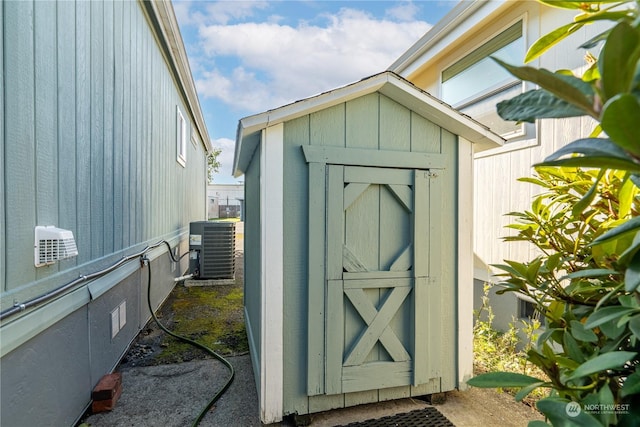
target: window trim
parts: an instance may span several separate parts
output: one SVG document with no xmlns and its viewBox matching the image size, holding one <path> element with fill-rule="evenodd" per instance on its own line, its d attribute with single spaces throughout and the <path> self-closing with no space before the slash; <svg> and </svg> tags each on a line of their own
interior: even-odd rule
<svg viewBox="0 0 640 427">
<path fill-rule="evenodd" d="M 187 151 L 187 123 L 178 105 L 176 108 L 177 115 L 176 113 L 176 160 L 181 166 L 186 167 L 186 163 L 187 159 L 186 157 Z"/>
<path fill-rule="evenodd" d="M 494 52 L 521 38 L 526 52 L 527 40 L 527 14 L 523 13 L 501 25 L 499 30 L 492 33 L 488 41 L 477 44 L 466 50 L 464 54 L 452 61 L 439 72 L 440 84 L 440 96 L 443 97 L 445 82 L 463 72 Z M 520 85 L 523 94 L 530 85 L 512 76 L 511 77 L 451 105 L 455 109 L 460 111 L 466 108 L 483 102 L 489 98 Z M 524 124 L 519 125 L 519 130 L 500 134 L 508 141 L 514 141 L 504 145 L 500 151 L 510 151 L 514 149 L 522 148 L 523 142 L 536 137 L 530 133 L 536 129 Z M 492 155 L 495 150 L 488 150 Z M 533 145 L 528 141 L 527 146 Z M 517 143 L 518 147 L 511 146 Z"/>
</svg>

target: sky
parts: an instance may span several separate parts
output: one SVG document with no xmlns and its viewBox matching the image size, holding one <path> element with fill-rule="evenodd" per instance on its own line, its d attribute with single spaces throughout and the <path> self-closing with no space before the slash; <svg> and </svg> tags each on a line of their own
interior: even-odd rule
<svg viewBox="0 0 640 427">
<path fill-rule="evenodd" d="M 237 125 L 241 118 L 260 113 L 351 83 L 385 70 L 453 7 L 458 0 L 348 1 L 314 0 L 243 1 L 172 0 L 189 60 L 204 116 L 213 146 L 222 149 L 220 170 L 213 183 L 226 184 L 243 181 L 232 177 L 232 167 Z"/>
</svg>

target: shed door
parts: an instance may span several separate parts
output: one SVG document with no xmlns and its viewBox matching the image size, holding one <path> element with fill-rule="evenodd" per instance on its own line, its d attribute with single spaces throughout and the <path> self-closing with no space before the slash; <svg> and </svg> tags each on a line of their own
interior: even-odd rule
<svg viewBox="0 0 640 427">
<path fill-rule="evenodd" d="M 429 236 L 433 218 L 430 203 L 430 171 L 329 165 L 326 190 L 326 300 L 325 355 L 325 394 L 334 394 L 426 383 L 432 375 L 428 371 L 428 326 L 425 313 L 429 310 Z"/>
</svg>

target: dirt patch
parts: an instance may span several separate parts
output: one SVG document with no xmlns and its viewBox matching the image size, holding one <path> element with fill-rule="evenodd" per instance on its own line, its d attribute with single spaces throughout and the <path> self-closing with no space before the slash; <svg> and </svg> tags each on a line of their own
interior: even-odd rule
<svg viewBox="0 0 640 427">
<path fill-rule="evenodd" d="M 438 410 L 450 420 L 456 426 L 501 426 L 526 427 L 531 420 L 544 420 L 544 416 L 535 409 L 521 402 L 516 402 L 513 396 L 505 392 L 499 392 L 493 389 L 472 388 L 464 391 L 454 391 L 447 393 L 447 399 L 444 404 L 436 406 Z"/>
</svg>

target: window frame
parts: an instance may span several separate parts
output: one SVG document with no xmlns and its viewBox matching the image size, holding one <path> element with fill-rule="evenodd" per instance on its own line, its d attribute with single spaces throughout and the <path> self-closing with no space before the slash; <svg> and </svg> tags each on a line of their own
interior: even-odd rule
<svg viewBox="0 0 640 427">
<path fill-rule="evenodd" d="M 182 167 L 186 167 L 187 155 L 187 122 L 178 105 L 176 108 L 176 160 Z"/>
<path fill-rule="evenodd" d="M 444 86 L 446 82 L 477 64 L 483 59 L 521 38 L 524 49 L 523 58 L 527 44 L 527 15 L 523 14 L 514 18 L 500 26 L 499 30 L 493 32 L 487 41 L 474 45 L 470 48 L 465 50 L 465 54 L 458 57 L 441 70 L 439 74 L 441 97 L 444 101 Z M 512 76 L 500 82 L 488 87 L 473 95 L 451 104 L 452 107 L 461 112 L 468 107 L 479 106 L 490 98 L 518 87 L 520 93 L 524 93 L 528 87 L 527 83 Z M 498 133 L 509 142 L 502 148 L 510 151 L 515 141 L 534 138 L 535 128 L 522 122 L 514 131 Z M 519 29 L 519 37 L 513 38 L 513 33 Z M 478 54 L 479 50 L 487 53 Z M 447 75 L 454 69 L 453 74 Z M 490 112 L 490 107 L 485 110 Z M 496 48 L 495 43 L 500 44 Z"/>
</svg>

